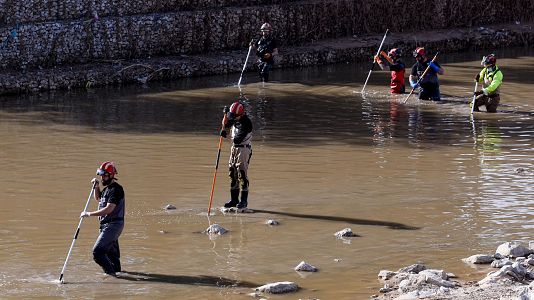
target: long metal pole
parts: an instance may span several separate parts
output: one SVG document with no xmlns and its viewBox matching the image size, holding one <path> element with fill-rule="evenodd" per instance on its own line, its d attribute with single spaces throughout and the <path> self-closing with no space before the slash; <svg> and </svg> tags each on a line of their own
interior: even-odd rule
<svg viewBox="0 0 534 300">
<path fill-rule="evenodd" d="M 367 78 L 361 91 L 363 94 L 365 89 L 372 72 L 376 64 L 376 62 L 373 57 L 373 63 L 369 72 Z M 386 37 L 389 30 L 390 29 L 386 29 L 386 31 L 384 35 L 380 45 L 377 52 L 376 56 L 378 56 L 379 55 Z"/>
<path fill-rule="evenodd" d="M 422 80 L 430 68 L 430 62 L 427 67 L 423 73 L 418 80 L 416 84 L 416 86 L 419 85 Z M 412 88 L 411 92 L 409 94 L 405 99 L 403 102 L 404 105 L 413 93 L 415 89 L 416 88 Z M 436 59 L 439 53 L 438 51 L 431 61 L 432 63 Z"/>
<path fill-rule="evenodd" d="M 219 164 L 220 157 L 223 138 L 221 135 L 220 138 L 218 146 L 218 151 L 216 161 L 212 185 L 208 210 L 207 216 L 209 218 L 211 210 L 213 197 L 215 185 L 216 184 L 217 172 Z M 223 119 L 223 124 L 226 123 L 227 116 L 225 112 Z M 224 110 L 226 113 L 227 108 L 226 106 Z M 224 129 L 224 125 L 222 125 L 222 130 Z"/>
<path fill-rule="evenodd" d="M 238 82 L 238 86 L 239 88 L 242 80 L 243 74 L 246 68 L 250 54 L 252 47 L 252 42 L 251 40 L 251 45 L 249 47 L 245 62 Z"/>
<path fill-rule="evenodd" d="M 474 111 L 476 100 L 476 94 L 474 94 L 473 97 L 471 104 L 471 109 L 470 114 L 472 115 Z M 474 93 L 476 93 L 478 86 L 478 81 L 476 82 L 475 83 Z"/>
<path fill-rule="evenodd" d="M 73 248 L 77 239 L 80 229 L 81 226 L 84 219 L 84 218 L 80 217 L 80 220 L 78 226 L 76 230 L 70 247 L 60 275 L 59 280 L 62 284 L 65 270 Z M 96 181 L 95 181 L 92 186 L 90 193 L 85 206 L 84 211 L 87 211 L 91 198 L 93 195 L 95 187 L 97 183 Z"/>
</svg>

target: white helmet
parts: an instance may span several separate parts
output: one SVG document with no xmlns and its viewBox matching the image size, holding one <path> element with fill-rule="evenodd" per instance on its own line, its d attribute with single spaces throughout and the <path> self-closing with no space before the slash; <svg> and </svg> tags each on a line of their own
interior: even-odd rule
<svg viewBox="0 0 534 300">
<path fill-rule="evenodd" d="M 265 23 L 261 26 L 260 30 L 263 31 L 272 31 L 272 27 L 269 23 Z"/>
</svg>

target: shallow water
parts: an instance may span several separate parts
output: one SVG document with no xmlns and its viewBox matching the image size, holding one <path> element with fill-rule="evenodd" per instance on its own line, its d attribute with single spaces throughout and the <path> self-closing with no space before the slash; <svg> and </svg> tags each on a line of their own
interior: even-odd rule
<svg viewBox="0 0 534 300">
<path fill-rule="evenodd" d="M 262 87 L 252 73 L 245 74 L 243 92 L 254 127 L 254 151 L 250 172 L 251 185 L 250 208 L 260 210 L 255 214 L 223 215 L 215 209 L 227 201 L 229 184 L 225 169 L 230 145 L 224 142 L 214 199 L 214 217 L 206 218 L 218 141 L 217 133 L 224 105 L 228 105 L 238 97 L 237 75 L 183 80 L 171 83 L 60 92 L 0 100 L 0 152 L 2 159 L 2 204 L 0 211 L 0 296 L 12 298 L 110 298 L 250 299 L 251 287 L 277 281 L 293 281 L 303 288 L 297 294 L 268 297 L 275 299 L 317 298 L 324 299 L 367 299 L 381 288 L 376 276 L 381 269 L 393 270 L 417 262 L 456 273 L 463 280 L 479 280 L 488 269 L 465 266 L 459 259 L 478 253 L 491 253 L 502 241 L 530 241 L 533 222 L 534 105 L 531 95 L 534 73 L 534 54 L 521 48 L 497 52 L 504 77 L 500 114 L 477 113 L 471 120 L 467 103 L 473 90 L 472 78 L 479 67 L 480 53 L 443 55 L 442 103 L 423 102 L 412 97 L 406 105 L 398 103 L 405 98 L 387 95 L 388 73 L 374 71 L 364 97 L 359 93 L 368 71 L 367 65 L 347 64 L 272 72 L 274 82 Z M 101 160 L 115 160 L 127 199 L 127 221 L 121 240 L 123 267 L 128 273 L 121 279 L 105 277 L 91 258 L 91 248 L 97 235 L 97 221 L 91 218 L 84 221 L 65 274 L 65 284 L 56 284 L 90 188 L 90 181 Z M 211 238 L 201 233 L 212 221 L 231 231 L 225 235 Z M 300 274 L 292 270 L 302 259 L 320 269 L 318 273 Z M 360 236 L 339 241 L 332 234 L 348 226 Z M 263 223 L 270 218 L 282 223 L 272 228 Z M 177 211 L 163 211 L 166 204 L 178 205 Z"/>
</svg>

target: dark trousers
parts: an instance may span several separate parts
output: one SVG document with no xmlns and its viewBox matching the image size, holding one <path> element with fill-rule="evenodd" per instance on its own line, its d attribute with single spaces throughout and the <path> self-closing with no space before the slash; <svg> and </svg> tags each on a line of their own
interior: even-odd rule
<svg viewBox="0 0 534 300">
<path fill-rule="evenodd" d="M 485 105 L 486 109 L 486 111 L 491 113 L 495 113 L 500 102 L 500 95 L 498 94 L 493 94 L 495 95 L 491 95 L 487 96 L 485 95 L 477 99 L 476 98 L 475 106 L 474 110 L 477 111 L 479 110 L 479 106 Z"/>
<path fill-rule="evenodd" d="M 118 239 L 122 232 L 124 226 L 124 222 L 112 222 L 100 225 L 100 233 L 93 247 L 93 258 L 96 263 L 101 266 L 105 273 L 110 274 L 121 271 L 120 256 L 120 251 Z"/>
<path fill-rule="evenodd" d="M 273 66 L 273 64 L 268 62 L 264 62 L 260 60 L 258 63 L 258 66 L 260 79 L 264 81 L 264 82 L 268 82 L 269 78 L 269 73 Z"/>
<path fill-rule="evenodd" d="M 440 93 L 439 86 L 431 86 L 427 87 L 421 87 L 421 89 L 419 95 L 419 99 L 424 100 L 429 100 L 440 101 Z"/>
</svg>

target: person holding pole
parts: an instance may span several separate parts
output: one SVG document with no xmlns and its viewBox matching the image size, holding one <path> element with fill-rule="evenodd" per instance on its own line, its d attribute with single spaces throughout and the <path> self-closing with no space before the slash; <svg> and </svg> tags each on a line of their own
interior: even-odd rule
<svg viewBox="0 0 534 300">
<path fill-rule="evenodd" d="M 249 46 L 256 48 L 256 54 L 258 57 L 258 67 L 260 79 L 264 82 L 268 82 L 269 78 L 269 71 L 273 68 L 274 64 L 274 56 L 278 55 L 278 47 L 277 42 L 272 36 L 272 26 L 268 23 L 264 23 L 260 29 L 262 36 L 255 44 L 252 40 Z"/>
<path fill-rule="evenodd" d="M 484 87 L 479 91 L 475 91 L 475 100 L 473 108 L 473 111 L 479 111 L 479 106 L 485 105 L 487 112 L 495 113 L 500 102 L 500 88 L 503 79 L 503 75 L 500 69 L 496 65 L 496 58 L 494 54 L 489 54 L 491 55 L 484 56 L 481 63 L 484 67 L 475 78 L 475 82 L 482 83 Z"/>
<path fill-rule="evenodd" d="M 242 209 L 246 208 L 248 204 L 249 183 L 248 176 L 248 169 L 252 153 L 252 146 L 251 142 L 253 126 L 251 121 L 245 113 L 244 105 L 239 102 L 234 102 L 231 106 L 226 118 L 223 119 L 222 129 L 220 134 L 223 138 L 227 138 L 227 130 L 231 128 L 231 136 L 232 144 L 229 162 L 230 191 L 231 199 L 223 205 L 227 208 L 236 207 Z"/>
<path fill-rule="evenodd" d="M 429 60 L 426 55 L 426 51 L 423 47 L 419 47 L 414 50 L 413 55 L 417 62 L 413 65 L 409 79 L 410 84 L 413 89 L 420 88 L 419 99 L 424 100 L 429 100 L 440 101 L 440 95 L 438 75 L 444 75 L 444 69 L 434 60 Z"/>
<path fill-rule="evenodd" d="M 119 241 L 118 241 L 124 227 L 125 203 L 125 194 L 123 188 L 117 181 L 115 177 L 118 173 L 114 163 L 110 161 L 105 161 L 97 170 L 96 174 L 100 176 L 104 189 L 100 190 L 98 179 L 94 178 L 92 181 L 94 185 L 94 198 L 98 203 L 98 210 L 94 211 L 81 211 L 80 218 L 96 216 L 100 219 L 100 233 L 93 247 L 93 257 L 95 262 L 102 267 L 103 271 L 109 275 L 115 276 L 117 272 L 121 272 Z"/>
<path fill-rule="evenodd" d="M 382 50 L 379 55 L 375 56 L 375 60 L 378 64 L 382 70 L 391 71 L 390 94 L 401 94 L 405 93 L 405 65 L 401 58 L 402 53 L 401 49 L 397 48 L 392 48 L 387 54 Z M 385 60 L 381 60 L 380 56 L 381 55 Z"/>
</svg>

